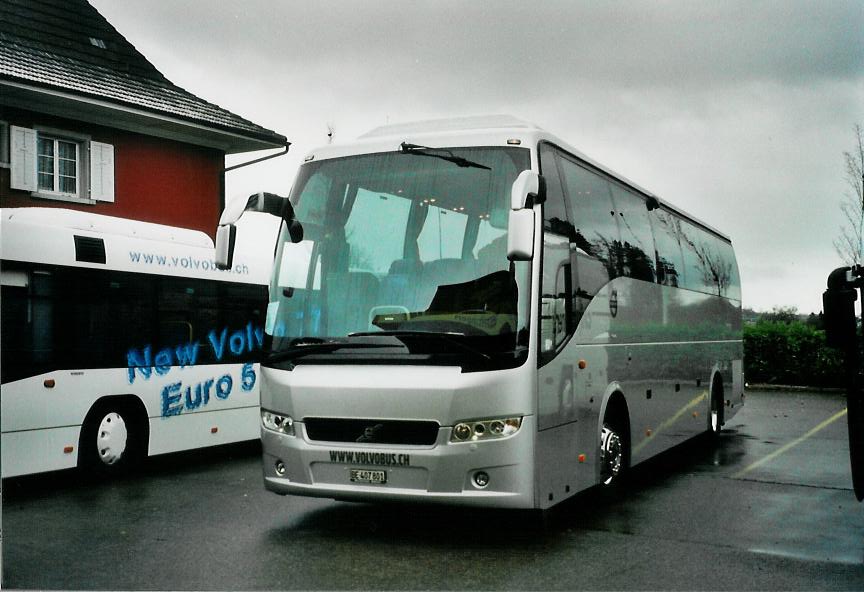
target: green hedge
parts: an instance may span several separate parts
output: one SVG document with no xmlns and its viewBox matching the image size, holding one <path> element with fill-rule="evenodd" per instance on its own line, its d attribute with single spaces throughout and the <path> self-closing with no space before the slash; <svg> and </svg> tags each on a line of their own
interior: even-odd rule
<svg viewBox="0 0 864 592">
<path fill-rule="evenodd" d="M 762 320 L 754 324 L 745 325 L 743 333 L 745 378 L 750 384 L 761 383 L 824 387 L 840 387 L 844 386 L 842 360 L 835 350 L 826 346 L 824 331 L 816 329 L 802 322 L 782 322 Z"/>
</svg>

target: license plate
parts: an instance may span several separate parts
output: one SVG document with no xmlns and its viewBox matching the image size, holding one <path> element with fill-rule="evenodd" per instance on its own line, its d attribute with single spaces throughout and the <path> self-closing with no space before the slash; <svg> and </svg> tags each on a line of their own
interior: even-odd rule
<svg viewBox="0 0 864 592">
<path fill-rule="evenodd" d="M 352 469 L 350 471 L 350 481 L 357 483 L 384 484 L 387 482 L 386 475 L 386 471 L 382 470 Z"/>
</svg>

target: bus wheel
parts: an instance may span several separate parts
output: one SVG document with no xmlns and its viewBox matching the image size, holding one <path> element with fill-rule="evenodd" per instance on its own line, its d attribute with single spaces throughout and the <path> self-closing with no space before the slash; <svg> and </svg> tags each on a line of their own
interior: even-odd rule
<svg viewBox="0 0 864 592">
<path fill-rule="evenodd" d="M 601 483 L 604 485 L 611 485 L 618 482 L 621 478 L 626 466 L 625 449 L 625 442 L 622 435 L 618 429 L 612 424 L 604 422 L 601 434 L 600 461 L 601 465 Z"/>
<path fill-rule="evenodd" d="M 79 464 L 97 473 L 108 475 L 125 474 L 142 456 L 142 443 L 143 431 L 131 407 L 118 403 L 109 403 L 98 406 L 91 410 L 82 428 L 79 446 L 81 456 Z"/>
<path fill-rule="evenodd" d="M 710 400 L 710 404 L 708 420 L 709 422 L 708 428 L 711 435 L 716 437 L 721 431 L 724 420 L 724 397 L 722 383 L 716 379 L 712 385 Z"/>
</svg>

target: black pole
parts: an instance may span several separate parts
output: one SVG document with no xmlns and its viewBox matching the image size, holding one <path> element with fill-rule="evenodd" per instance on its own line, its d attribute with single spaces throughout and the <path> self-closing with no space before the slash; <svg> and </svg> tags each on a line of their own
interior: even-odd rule
<svg viewBox="0 0 864 592">
<path fill-rule="evenodd" d="M 855 301 L 858 297 L 857 289 L 861 289 L 864 298 L 864 270 L 860 266 L 837 268 L 829 276 L 827 284 L 828 288 L 823 294 L 823 305 L 827 345 L 839 349 L 844 359 L 844 370 L 847 393 L 847 419 L 849 439 L 850 463 L 854 493 L 859 502 L 864 500 L 864 396 L 862 396 L 861 363 L 861 343 L 855 311 Z"/>
<path fill-rule="evenodd" d="M 849 349 L 847 356 L 847 417 L 850 451 L 850 462 L 854 491 L 858 502 L 864 501 L 864 394 L 862 388 L 861 340 L 857 330 L 857 321 L 855 321 L 856 337 Z M 859 280 L 858 284 L 862 297 L 862 303 L 864 303 L 864 286 Z"/>
</svg>

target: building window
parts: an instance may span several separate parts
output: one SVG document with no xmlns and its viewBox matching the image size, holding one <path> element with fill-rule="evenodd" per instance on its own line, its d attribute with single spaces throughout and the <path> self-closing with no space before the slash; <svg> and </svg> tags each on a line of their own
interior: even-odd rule
<svg viewBox="0 0 864 592">
<path fill-rule="evenodd" d="M 37 174 L 39 191 L 77 197 L 79 184 L 80 145 L 75 142 L 53 137 L 39 136 L 38 141 L 38 165 Z"/>
<path fill-rule="evenodd" d="M 11 168 L 10 189 L 30 192 L 31 197 L 92 204 L 101 201 L 114 203 L 114 145 L 93 141 L 86 135 L 51 129 L 30 129 L 9 125 L 10 145 L 9 157 Z"/>
</svg>

